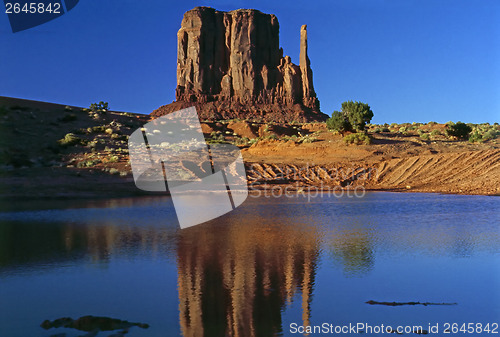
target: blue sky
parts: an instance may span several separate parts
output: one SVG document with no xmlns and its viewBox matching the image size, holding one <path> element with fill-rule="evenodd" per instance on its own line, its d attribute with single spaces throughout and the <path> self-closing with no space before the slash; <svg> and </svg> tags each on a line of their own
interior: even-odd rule
<svg viewBox="0 0 500 337">
<path fill-rule="evenodd" d="M 293 61 L 298 64 L 300 29 L 301 24 L 308 24 L 309 55 L 313 72 L 315 88 L 321 103 L 321 110 L 330 115 L 345 100 L 357 100 L 369 103 L 375 115 L 373 122 L 424 122 L 433 121 L 500 122 L 500 0 L 471 1 L 459 0 L 395 0 L 289 1 L 285 2 L 255 1 L 188 1 L 180 2 L 125 0 L 81 1 L 74 9 L 61 17 L 35 28 L 12 34 L 6 14 L 0 14 L 0 95 L 82 106 L 101 100 L 108 101 L 111 109 L 144 113 L 149 113 L 156 108 L 173 101 L 176 82 L 176 36 L 184 12 L 200 5 L 209 6 L 222 10 L 253 8 L 276 14 L 280 23 L 280 44 Z"/>
</svg>

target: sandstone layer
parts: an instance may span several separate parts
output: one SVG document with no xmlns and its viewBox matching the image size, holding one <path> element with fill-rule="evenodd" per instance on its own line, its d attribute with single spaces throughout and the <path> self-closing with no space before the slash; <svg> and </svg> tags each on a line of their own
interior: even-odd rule
<svg viewBox="0 0 500 337">
<path fill-rule="evenodd" d="M 281 122 L 325 120 L 327 116 L 320 111 L 318 99 L 314 90 L 312 70 L 307 52 L 307 26 L 303 25 L 300 32 L 300 61 L 298 66 L 294 64 L 289 56 L 283 56 L 283 49 L 279 47 L 279 24 L 276 16 L 251 9 L 242 9 L 225 12 L 206 7 L 198 7 L 185 13 L 178 34 L 177 76 L 176 103 L 161 107 L 153 112 L 153 116 L 159 116 L 192 105 L 196 106 L 201 118 L 209 120 L 239 118 Z"/>
</svg>

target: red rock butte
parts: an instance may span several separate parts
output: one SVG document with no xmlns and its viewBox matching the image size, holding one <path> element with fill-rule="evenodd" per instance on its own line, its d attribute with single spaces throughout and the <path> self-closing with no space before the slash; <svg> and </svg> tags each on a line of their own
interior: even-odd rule
<svg viewBox="0 0 500 337">
<path fill-rule="evenodd" d="M 279 47 L 279 24 L 275 15 L 263 13 L 254 9 L 240 9 L 228 12 L 219 11 L 208 7 L 197 7 L 185 13 L 178 33 L 176 101 L 153 111 L 152 115 L 156 117 L 190 106 L 195 106 L 202 120 L 241 119 L 261 121 L 292 122 L 324 121 L 328 116 L 320 111 L 318 99 L 314 90 L 312 72 L 307 52 L 307 25 L 302 25 L 300 32 L 300 55 L 299 66 L 293 64 L 289 56 L 283 56 L 283 49 Z"/>
</svg>

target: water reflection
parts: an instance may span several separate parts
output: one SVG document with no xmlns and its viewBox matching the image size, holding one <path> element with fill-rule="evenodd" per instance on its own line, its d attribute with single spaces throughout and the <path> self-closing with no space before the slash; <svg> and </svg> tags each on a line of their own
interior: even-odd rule
<svg viewBox="0 0 500 337">
<path fill-rule="evenodd" d="M 326 320 L 344 316 L 344 321 L 371 320 L 376 323 L 382 319 L 372 308 L 365 309 L 367 300 L 408 301 L 450 301 L 462 303 L 453 310 L 467 318 L 473 312 L 493 316 L 497 311 L 499 270 L 497 266 L 500 243 L 498 199 L 469 198 L 417 195 L 368 194 L 364 200 L 324 200 L 308 203 L 297 200 L 251 200 L 233 212 L 202 226 L 179 230 L 172 204 L 162 199 L 113 201 L 98 207 L 39 211 L 0 213 L 0 297 L 0 326 L 5 327 L 8 336 L 19 335 L 15 321 L 26 315 L 26 325 L 38 328 L 42 320 L 67 316 L 78 317 L 90 314 L 128 319 L 151 324 L 146 335 L 137 330 L 130 336 L 163 336 L 173 325 L 184 336 L 261 336 L 288 335 L 287 322 L 293 321 L 303 325 L 316 324 L 319 317 Z M 49 282 L 63 286 L 66 292 L 48 291 L 49 300 L 60 305 L 44 308 L 45 298 L 35 288 L 47 289 Z M 84 312 L 78 312 L 88 295 L 101 291 L 98 304 L 88 303 Z M 26 291 L 26 282 L 33 286 L 21 306 L 18 297 L 7 295 Z M 43 319 L 34 311 L 23 309 L 32 306 L 52 310 L 52 314 L 43 313 Z M 126 297 L 133 305 L 113 308 L 119 297 Z M 57 274 L 69 265 L 76 276 L 68 282 L 68 275 Z M 38 276 L 48 269 L 50 282 Z M 172 309 L 168 318 L 164 317 L 167 301 Z M 167 283 L 171 284 L 172 292 L 162 296 Z M 399 314 L 398 322 L 407 318 L 411 324 L 414 318 Z M 88 272 L 89 265 L 105 266 Z M 439 210 L 431 213 L 433 204 L 439 204 Z M 142 317 L 143 311 L 151 307 L 151 311 Z M 118 287 L 116 294 L 105 293 Z M 476 287 L 478 278 L 482 280 L 481 287 Z M 461 318 L 449 315 L 449 320 Z"/>
<path fill-rule="evenodd" d="M 125 226 L 115 223 L 89 225 L 85 226 L 80 224 L 70 223 L 54 223 L 49 225 L 38 222 L 9 222 L 0 224 L 0 277 L 3 273 L 15 270 L 26 272 L 53 267 L 56 268 L 62 264 L 76 264 L 80 261 L 88 261 L 92 263 L 107 264 L 112 256 L 119 257 L 149 256 L 154 257 L 173 257 L 175 249 L 175 230 L 160 229 L 155 227 Z"/>
<path fill-rule="evenodd" d="M 273 228 L 262 224 L 250 226 L 229 224 L 223 230 L 214 226 L 200 226 L 180 232 L 177 251 L 179 304 L 180 323 L 183 336 L 272 336 L 282 331 L 282 312 L 285 306 L 295 300 L 301 301 L 303 324 L 310 324 L 310 307 L 315 279 L 315 273 L 319 252 L 319 244 L 317 232 L 303 230 L 295 226 L 281 226 Z"/>
<path fill-rule="evenodd" d="M 369 232 L 365 230 L 351 230 L 340 233 L 333 233 L 329 235 L 328 245 L 330 249 L 332 258 L 343 266 L 343 270 L 346 276 L 351 277 L 360 277 L 368 273 L 374 266 L 374 249 L 372 239 Z"/>
</svg>

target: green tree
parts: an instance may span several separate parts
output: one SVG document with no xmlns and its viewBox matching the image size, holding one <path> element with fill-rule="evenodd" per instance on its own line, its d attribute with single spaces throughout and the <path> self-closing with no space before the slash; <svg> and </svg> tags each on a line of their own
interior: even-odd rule
<svg viewBox="0 0 500 337">
<path fill-rule="evenodd" d="M 342 112 L 336 111 L 334 111 L 331 118 L 329 118 L 326 122 L 327 128 L 330 130 L 336 131 L 343 135 L 344 132 L 349 131 L 351 130 L 351 126 L 349 122 Z"/>
<path fill-rule="evenodd" d="M 460 122 L 454 123 L 447 123 L 446 133 L 449 137 L 451 136 L 460 139 L 464 140 L 469 138 L 469 135 L 472 130 L 472 128 L 468 125 L 459 121 Z"/>
<path fill-rule="evenodd" d="M 373 117 L 373 113 L 368 104 L 360 102 L 347 101 L 342 103 L 342 111 L 347 118 L 352 128 L 353 129 L 359 131 L 364 131 L 365 125 L 370 122 Z"/>
<path fill-rule="evenodd" d="M 368 104 L 360 102 L 347 101 L 342 103 L 342 111 L 334 111 L 331 118 L 329 118 L 326 122 L 328 129 L 336 131 L 342 134 L 346 131 L 364 131 L 366 124 L 370 122 L 373 117 L 373 113 Z"/>
</svg>

